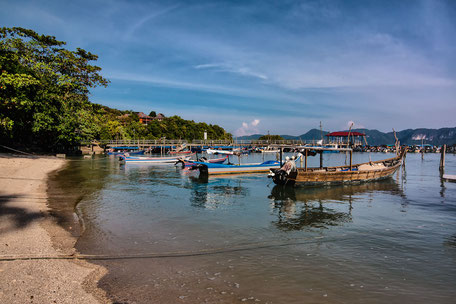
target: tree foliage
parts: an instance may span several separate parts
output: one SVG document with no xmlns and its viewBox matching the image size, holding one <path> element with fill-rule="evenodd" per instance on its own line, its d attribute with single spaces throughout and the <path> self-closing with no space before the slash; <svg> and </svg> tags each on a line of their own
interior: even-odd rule
<svg viewBox="0 0 456 304">
<path fill-rule="evenodd" d="M 278 135 L 264 135 L 260 137 L 259 136 L 258 140 L 267 140 L 271 141 L 276 140 L 284 140 L 284 138 L 282 136 Z"/>
<path fill-rule="evenodd" d="M 71 144 L 78 141 L 82 136 L 84 132 L 93 132 L 87 130 L 88 126 L 92 121 L 91 105 L 88 101 L 89 89 L 98 86 L 106 86 L 109 82 L 98 73 L 102 69 L 89 63 L 96 60 L 98 56 L 79 48 L 75 51 L 71 51 L 64 48 L 65 42 L 59 41 L 52 36 L 41 35 L 31 30 L 18 27 L 13 28 L 0 28 L 0 136 L 1 140 L 22 141 L 26 143 L 35 143 L 43 148 L 50 149 Z"/>
<path fill-rule="evenodd" d="M 169 139 L 202 139 L 206 130 L 209 139 L 231 139 L 231 135 L 219 126 L 185 120 L 178 116 L 172 116 L 161 121 L 157 119 L 146 125 L 140 123 L 138 115 L 132 111 L 122 111 L 89 102 L 89 89 L 99 86 L 107 86 L 109 81 L 100 75 L 101 68 L 90 63 L 99 59 L 96 55 L 79 48 L 74 51 L 64 49 L 65 43 L 52 36 L 41 35 L 31 30 L 18 27 L 0 29 L 0 142 L 15 145 L 34 146 L 46 150 L 56 150 L 71 146 L 83 141 L 89 141 L 101 139 L 156 139 L 165 137 Z M 156 118 L 156 112 L 151 110 L 151 116 Z"/>
</svg>

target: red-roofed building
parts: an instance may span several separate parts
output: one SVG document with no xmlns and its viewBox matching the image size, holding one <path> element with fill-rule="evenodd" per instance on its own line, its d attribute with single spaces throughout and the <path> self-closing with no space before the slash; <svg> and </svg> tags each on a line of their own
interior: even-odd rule
<svg viewBox="0 0 456 304">
<path fill-rule="evenodd" d="M 147 125 L 150 122 L 155 118 L 153 118 L 148 115 L 147 115 L 142 112 L 138 112 L 137 114 L 139 118 L 140 123 Z"/>
</svg>

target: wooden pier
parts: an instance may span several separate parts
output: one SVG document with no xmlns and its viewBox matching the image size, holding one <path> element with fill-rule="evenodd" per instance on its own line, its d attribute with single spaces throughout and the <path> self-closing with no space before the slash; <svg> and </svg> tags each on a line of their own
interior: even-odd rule
<svg viewBox="0 0 456 304">
<path fill-rule="evenodd" d="M 456 175 L 443 174 L 442 177 L 445 180 L 449 181 L 456 182 Z"/>
<path fill-rule="evenodd" d="M 81 142 L 80 145 L 88 147 L 93 146 L 97 146 L 105 148 L 128 147 L 137 147 L 140 149 L 174 149 L 180 147 L 192 148 L 213 147 L 227 147 L 240 148 L 247 147 L 251 148 L 260 147 L 264 147 L 274 145 L 285 145 L 291 148 L 293 147 L 307 145 L 318 145 L 318 140 L 279 140 L 275 141 L 259 140 L 195 140 L 191 141 L 183 140 L 174 140 L 162 139 L 154 140 L 138 139 L 136 140 L 109 140 L 93 142 Z"/>
</svg>

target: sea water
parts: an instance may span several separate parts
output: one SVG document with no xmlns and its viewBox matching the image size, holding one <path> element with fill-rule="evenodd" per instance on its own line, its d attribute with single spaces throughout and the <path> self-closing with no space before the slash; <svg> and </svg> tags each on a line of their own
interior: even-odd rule
<svg viewBox="0 0 456 304">
<path fill-rule="evenodd" d="M 66 168 L 52 177 L 50 184 L 51 207 L 63 225 L 78 237 L 76 247 L 81 254 L 106 255 L 117 259 L 92 261 L 106 267 L 110 272 L 98 283 L 116 303 L 393 303 L 454 303 L 456 295 L 456 184 L 440 180 L 439 154 L 408 154 L 405 163 L 392 177 L 382 181 L 353 185 L 307 188 L 284 188 L 275 186 L 266 174 L 257 174 L 199 178 L 197 172 L 189 172 L 173 165 L 122 164 L 115 158 L 73 159 Z M 353 163 L 394 157 L 385 153 L 354 153 Z M 324 154 L 324 165 L 342 165 L 348 161 L 344 153 Z M 245 163 L 276 158 L 272 155 L 253 154 L 240 160 Z M 447 155 L 446 174 L 456 174 L 456 155 Z M 309 158 L 309 166 L 319 166 L 319 156 Z M 238 162 L 236 156 L 230 161 Z M 73 210 L 79 217 L 73 217 Z"/>
</svg>

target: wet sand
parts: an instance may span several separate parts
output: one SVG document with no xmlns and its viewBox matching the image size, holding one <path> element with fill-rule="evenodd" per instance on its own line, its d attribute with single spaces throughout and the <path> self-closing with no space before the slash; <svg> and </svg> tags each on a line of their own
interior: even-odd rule
<svg viewBox="0 0 456 304">
<path fill-rule="evenodd" d="M 48 198 L 46 190 L 48 174 L 65 166 L 65 160 L 49 157 L 23 157 L 6 154 L 0 154 L 0 258 L 11 257 L 47 255 L 46 256 L 70 255 L 76 252 L 74 245 L 77 238 L 57 224 L 59 219 L 49 213 L 47 205 Z M 97 287 L 97 282 L 106 272 L 105 268 L 82 261 L 77 261 L 45 259 L 41 260 L 26 260 L 0 261 L 0 303 L 109 303 L 104 291 Z"/>
</svg>

